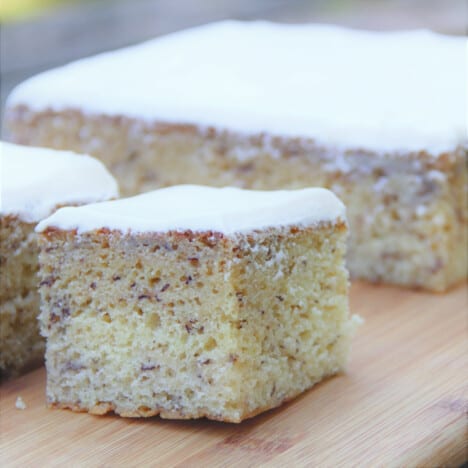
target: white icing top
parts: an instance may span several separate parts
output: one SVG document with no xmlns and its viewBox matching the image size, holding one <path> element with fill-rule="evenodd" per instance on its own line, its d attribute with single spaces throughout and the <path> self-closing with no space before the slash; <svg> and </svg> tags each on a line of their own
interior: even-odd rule
<svg viewBox="0 0 468 468">
<path fill-rule="evenodd" d="M 115 180 L 100 162 L 90 156 L 48 149 L 21 146 L 0 142 L 0 215 L 11 214 L 19 216 L 25 222 L 36 222 L 48 216 L 58 205 L 93 202 L 110 199 L 118 196 L 118 189 Z"/>
<path fill-rule="evenodd" d="M 82 60 L 42 74 L 23 83 L 10 95 L 9 106 L 24 104 L 35 110 L 76 108 L 88 113 L 130 116 L 146 120 L 213 126 L 250 134 L 264 132 L 280 136 L 310 137 L 320 142 L 340 147 L 388 151 L 426 150 L 435 155 L 466 141 L 466 98 L 467 94 L 466 57 L 467 38 L 445 36 L 422 30 L 403 32 L 368 32 L 323 25 L 283 25 L 264 22 L 249 23 L 225 21 L 177 33 L 132 47 Z"/>
<path fill-rule="evenodd" d="M 293 225 L 309 225 L 324 221 L 345 220 L 345 208 L 341 201 L 330 191 L 322 188 L 313 188 L 285 191 L 254 191 L 235 188 L 217 188 L 189 185 L 180 185 L 154 191 L 129 198 L 77 207 L 67 207 L 59 210 L 38 225 L 36 230 L 40 232 L 51 226 L 65 230 L 77 229 L 79 233 L 105 228 L 127 232 L 163 232 L 171 230 L 213 231 L 229 234 L 276 226 Z"/>
</svg>

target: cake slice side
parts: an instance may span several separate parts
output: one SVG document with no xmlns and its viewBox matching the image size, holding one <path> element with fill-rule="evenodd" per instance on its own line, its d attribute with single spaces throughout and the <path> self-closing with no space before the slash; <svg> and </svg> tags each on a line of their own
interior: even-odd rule
<svg viewBox="0 0 468 468">
<path fill-rule="evenodd" d="M 50 405 L 99 414 L 111 411 L 130 417 L 160 415 L 167 418 L 196 418 L 205 416 L 214 419 L 239 421 L 237 404 L 242 378 L 234 357 L 237 349 L 237 307 L 230 283 L 225 281 L 226 267 L 225 249 L 228 242 L 223 236 L 210 233 L 195 235 L 189 232 L 179 233 L 124 235 L 116 231 L 103 230 L 77 236 L 74 232 L 55 231 L 46 233 L 47 241 L 42 240 L 41 264 L 43 306 L 41 316 L 42 332 L 47 338 L 46 364 L 48 373 L 47 398 Z"/>
<path fill-rule="evenodd" d="M 78 235 L 72 231 L 47 230 L 42 235 L 41 268 L 42 332 L 47 338 L 46 364 L 48 373 L 47 398 L 51 406 L 101 414 L 111 411 L 126 417 L 146 417 L 158 414 L 165 418 L 207 418 L 232 422 L 239 422 L 291 399 L 327 376 L 344 369 L 354 326 L 348 310 L 348 276 L 344 264 L 346 226 L 342 222 L 304 228 L 289 227 L 228 236 L 217 233 L 177 233 L 124 235 L 116 231 L 103 230 Z"/>
<path fill-rule="evenodd" d="M 348 302 L 348 273 L 344 264 L 347 229 L 344 221 L 300 228 L 292 226 L 249 234 L 243 237 L 235 248 L 231 277 L 239 308 L 239 364 L 243 366 L 242 402 L 245 414 L 251 415 L 280 405 L 308 389 L 325 377 L 335 374 L 345 368 L 356 319 L 350 318 Z"/>
<path fill-rule="evenodd" d="M 116 182 L 100 162 L 89 156 L 38 148 L 24 147 L 0 142 L 0 176 L 1 180 L 0 207 L 0 371 L 1 377 L 11 377 L 26 371 L 43 362 L 45 344 L 39 333 L 37 318 L 39 311 L 39 300 L 37 272 L 39 268 L 38 260 L 39 250 L 37 243 L 37 235 L 34 231 L 36 224 L 62 206 L 69 206 L 116 197 L 118 192 Z"/>
<path fill-rule="evenodd" d="M 39 252 L 34 231 L 35 223 L 28 223 L 21 220 L 17 215 L 0 216 L 0 363 L 0 370 L 2 377 L 16 375 L 40 363 L 44 356 L 45 343 L 39 332 L 37 321 L 37 317 L 39 310 L 39 295 L 37 287 L 38 256 Z"/>
</svg>

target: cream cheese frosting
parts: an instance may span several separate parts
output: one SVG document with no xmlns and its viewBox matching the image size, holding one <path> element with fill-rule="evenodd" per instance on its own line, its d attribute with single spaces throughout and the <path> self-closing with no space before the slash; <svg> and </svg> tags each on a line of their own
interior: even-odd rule
<svg viewBox="0 0 468 468">
<path fill-rule="evenodd" d="M 48 109 L 59 111 L 72 108 L 91 114 L 121 115 L 145 120 L 211 126 L 250 134 L 264 132 L 280 136 L 307 137 L 328 145 L 385 152 L 426 151 L 434 156 L 467 142 L 467 111 L 466 38 L 445 36 L 424 30 L 393 32 L 360 31 L 325 25 L 292 25 L 257 22 L 224 21 L 173 34 L 135 46 L 85 59 L 31 78 L 15 89 L 8 101 L 8 106 L 25 105 L 36 111 Z"/>
<path fill-rule="evenodd" d="M 58 205 L 94 202 L 118 197 L 118 190 L 116 182 L 101 162 L 87 155 L 81 155 L 66 151 L 60 151 L 42 148 L 35 148 L 0 142 L 0 215 L 15 215 L 27 222 L 36 222 L 48 216 Z"/>
<path fill-rule="evenodd" d="M 325 221 L 346 220 L 344 204 L 330 191 L 322 188 L 311 188 L 296 190 L 266 191 L 253 191 L 229 187 L 218 188 L 190 185 L 181 185 L 162 189 L 129 198 L 74 207 L 61 208 L 48 218 L 39 223 L 36 230 L 40 232 L 52 227 L 64 230 L 76 230 L 80 233 L 106 228 L 123 232 L 162 232 L 183 230 L 220 232 L 226 234 L 231 234 L 277 226 L 316 224 Z"/>
</svg>

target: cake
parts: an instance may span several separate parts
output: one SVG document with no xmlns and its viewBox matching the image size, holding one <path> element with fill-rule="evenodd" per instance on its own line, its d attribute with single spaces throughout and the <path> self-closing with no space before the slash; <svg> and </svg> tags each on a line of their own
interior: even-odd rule
<svg viewBox="0 0 468 468">
<path fill-rule="evenodd" d="M 285 25 L 262 22 L 247 23 L 227 21 L 184 31 L 121 50 L 88 58 L 31 78 L 14 90 L 7 103 L 6 122 L 14 142 L 82 151 L 98 156 L 118 179 L 125 196 L 160 187 L 184 183 L 268 190 L 321 186 L 331 189 L 346 203 L 351 231 L 348 260 L 351 273 L 354 277 L 441 292 L 467 278 L 467 170 L 465 38 L 445 36 L 427 31 L 369 32 L 324 25 Z"/>
<path fill-rule="evenodd" d="M 126 199 L 61 209 L 38 225 L 41 250 L 41 331 L 46 338 L 47 398 L 50 406 L 98 414 L 112 411 L 125 417 L 201 418 L 237 422 L 279 405 L 306 390 L 325 377 L 337 373 L 344 368 L 356 319 L 350 318 L 348 308 L 348 275 L 344 264 L 346 228 L 344 205 L 325 188 L 267 192 L 196 186 L 174 186 Z"/>
<path fill-rule="evenodd" d="M 39 313 L 38 272 L 38 247 L 34 229 L 38 221 L 48 216 L 58 207 L 108 199 L 117 196 L 116 182 L 100 162 L 88 156 L 74 154 L 69 152 L 18 146 L 0 142 L 0 177 L 1 181 L 0 202 L 0 376 L 12 376 L 43 361 L 44 349 L 44 342 L 39 333 L 37 318 Z"/>
</svg>

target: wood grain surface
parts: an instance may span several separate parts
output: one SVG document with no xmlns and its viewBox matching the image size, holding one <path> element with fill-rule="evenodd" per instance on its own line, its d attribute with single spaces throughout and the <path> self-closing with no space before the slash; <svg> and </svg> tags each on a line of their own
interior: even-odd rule
<svg viewBox="0 0 468 468">
<path fill-rule="evenodd" d="M 468 359 L 467 330 L 468 288 L 464 285 L 443 296 L 394 288 L 355 283 L 352 288 L 351 306 L 354 313 L 359 313 L 366 321 L 356 337 L 348 372 L 327 380 L 287 405 L 237 425 L 205 421 L 168 421 L 156 417 L 144 420 L 121 419 L 115 416 L 93 416 L 46 408 L 44 401 L 45 371 L 41 369 L 0 387 L 0 465 L 5 466 L 304 466 L 455 466 L 467 461 Z M 16 409 L 15 402 L 20 395 L 28 407 L 23 410 Z"/>
</svg>

